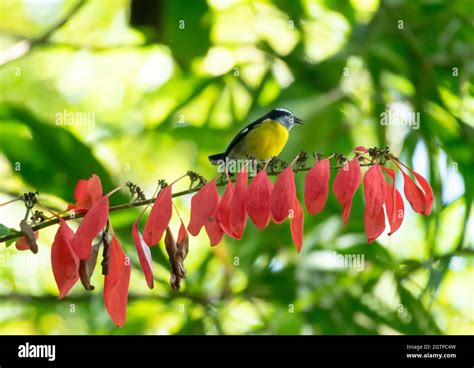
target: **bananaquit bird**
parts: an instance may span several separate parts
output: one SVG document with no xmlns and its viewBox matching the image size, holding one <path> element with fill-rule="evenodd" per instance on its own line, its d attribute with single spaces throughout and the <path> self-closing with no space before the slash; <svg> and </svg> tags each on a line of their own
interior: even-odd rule
<svg viewBox="0 0 474 368">
<path fill-rule="evenodd" d="M 269 159 L 280 154 L 287 142 L 289 136 L 289 132 L 295 124 L 303 124 L 302 120 L 296 117 L 289 110 L 281 108 L 276 108 L 257 120 L 249 124 L 238 133 L 231 142 L 224 153 L 215 154 L 208 157 L 212 164 L 217 165 L 226 160 L 226 158 L 235 159 L 252 157 L 260 161 Z"/>
</svg>

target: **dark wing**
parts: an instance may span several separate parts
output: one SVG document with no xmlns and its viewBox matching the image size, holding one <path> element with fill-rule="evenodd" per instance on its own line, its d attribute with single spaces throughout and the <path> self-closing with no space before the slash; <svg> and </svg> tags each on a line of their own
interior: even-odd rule
<svg viewBox="0 0 474 368">
<path fill-rule="evenodd" d="M 235 146 L 237 144 L 252 130 L 258 125 L 262 123 L 263 121 L 267 119 L 267 115 L 266 115 L 262 117 L 249 124 L 245 127 L 236 135 L 227 148 L 225 152 L 226 157 L 229 154 Z"/>
</svg>

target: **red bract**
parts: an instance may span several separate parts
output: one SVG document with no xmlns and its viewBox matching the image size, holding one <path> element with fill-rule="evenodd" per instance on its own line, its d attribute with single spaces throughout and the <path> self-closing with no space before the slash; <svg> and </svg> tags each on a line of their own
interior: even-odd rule
<svg viewBox="0 0 474 368">
<path fill-rule="evenodd" d="M 371 217 L 368 215 L 367 206 L 364 210 L 364 226 L 367 239 L 368 243 L 372 242 L 382 234 L 385 228 L 385 214 L 383 208 L 375 217 Z"/>
<path fill-rule="evenodd" d="M 246 204 L 246 209 L 249 216 L 255 224 L 257 228 L 262 229 L 266 228 L 270 221 L 270 203 L 273 185 L 268 176 L 265 167 L 256 175 L 249 187 Z"/>
<path fill-rule="evenodd" d="M 400 193 L 395 186 L 395 170 L 383 167 L 382 167 L 385 172 L 391 177 L 392 181 L 392 186 L 386 181 L 386 199 L 385 204 L 387 215 L 391 230 L 387 235 L 392 235 L 401 225 L 403 221 L 404 215 L 404 203 Z"/>
<path fill-rule="evenodd" d="M 364 210 L 364 226 L 368 242 L 369 243 L 373 242 L 378 237 L 382 234 L 385 228 L 385 214 L 383 208 L 387 196 L 386 193 L 386 182 L 379 165 L 377 163 L 368 169 L 364 177 L 363 183 L 364 189 L 364 195 L 366 203 Z"/>
<path fill-rule="evenodd" d="M 191 201 L 191 214 L 190 221 L 188 225 L 188 230 L 193 236 L 197 236 L 204 225 L 212 246 L 217 245 L 222 240 L 223 232 L 216 217 L 216 214 L 219 203 L 219 196 L 215 180 L 212 181 L 203 186 L 193 197 Z"/>
<path fill-rule="evenodd" d="M 401 170 L 403 174 L 404 180 L 404 189 L 405 195 L 412 207 L 415 212 L 425 215 L 429 215 L 431 213 L 433 201 L 433 192 L 431 187 L 424 177 L 419 174 L 404 164 L 398 161 L 400 163 L 412 173 L 421 187 L 417 186 L 413 180 L 406 174 Z"/>
<path fill-rule="evenodd" d="M 181 223 L 178 235 L 177 242 L 177 246 L 178 248 L 182 246 L 184 246 L 185 242 L 189 240 L 188 238 L 189 238 L 187 230 L 182 220 Z"/>
<path fill-rule="evenodd" d="M 89 210 L 96 203 L 102 198 L 102 188 L 99 176 L 93 174 L 90 179 L 86 180 L 82 179 L 78 181 L 75 190 L 74 197 L 76 201 L 76 204 L 69 204 L 67 210 L 74 210 L 77 212 L 84 212 Z"/>
<path fill-rule="evenodd" d="M 215 180 L 212 181 L 203 186 L 192 198 L 191 203 L 191 210 L 190 221 L 188 225 L 188 230 L 193 236 L 197 236 L 204 225 L 208 222 L 210 218 L 214 218 L 215 213 L 219 202 L 219 196 Z"/>
<path fill-rule="evenodd" d="M 70 242 L 74 235 L 73 231 L 64 220 L 60 218 L 60 226 L 55 236 L 51 251 L 51 260 L 54 277 L 60 294 L 58 298 L 63 299 L 79 278 L 79 269 L 80 261 L 72 249 Z"/>
<path fill-rule="evenodd" d="M 322 159 L 324 160 L 317 161 L 313 167 L 308 172 L 305 178 L 305 184 L 304 195 L 306 207 L 309 213 L 312 215 L 319 213 L 323 210 L 328 197 L 330 172 L 330 163 L 328 159 Z"/>
<path fill-rule="evenodd" d="M 233 183 L 229 180 L 226 186 L 226 188 L 217 208 L 216 215 L 217 220 L 221 227 L 223 231 L 227 233 L 230 232 L 231 227 L 230 220 L 230 212 L 232 200 L 234 193 L 234 188 Z"/>
<path fill-rule="evenodd" d="M 383 206 L 386 199 L 386 184 L 385 179 L 378 163 L 369 168 L 364 177 L 363 183 L 364 189 L 364 195 L 366 203 L 366 208 L 367 216 L 372 217 L 377 216 L 379 212 L 383 210 Z"/>
<path fill-rule="evenodd" d="M 295 196 L 294 200 L 293 209 L 293 214 L 290 218 L 290 228 L 294 245 L 295 245 L 299 254 L 302 248 L 303 242 L 304 220 L 304 215 L 303 210 L 296 196 Z"/>
<path fill-rule="evenodd" d="M 109 202 L 108 195 L 104 195 L 102 199 L 95 203 L 91 209 L 87 213 L 81 223 L 74 237 L 72 238 L 71 243 L 72 248 L 76 254 L 80 259 L 85 261 L 89 258 L 91 251 L 92 240 L 103 230 L 106 225 L 108 220 Z"/>
<path fill-rule="evenodd" d="M 242 238 L 245 229 L 247 216 L 246 207 L 246 203 L 248 187 L 247 185 L 248 181 L 248 176 L 244 168 L 237 175 L 234 192 L 231 201 L 230 205 L 229 222 L 230 228 L 227 229 L 226 233 L 230 236 L 238 240 Z"/>
<path fill-rule="evenodd" d="M 425 209 L 425 200 L 423 191 L 421 190 L 409 176 L 402 171 L 404 179 L 404 190 L 405 196 L 410 204 L 413 210 L 418 213 L 422 214 Z"/>
<path fill-rule="evenodd" d="M 387 198 L 386 205 L 387 215 L 391 230 L 388 234 L 389 236 L 396 232 L 400 227 L 403 221 L 404 217 L 404 203 L 401 195 L 399 191 L 395 188 L 391 187 L 387 183 Z"/>
<path fill-rule="evenodd" d="M 350 215 L 352 203 L 352 199 L 359 185 L 361 178 L 361 173 L 358 159 L 357 157 L 345 164 L 343 168 L 338 173 L 335 178 L 333 185 L 333 191 L 338 201 L 343 207 L 343 211 L 342 216 L 344 224 L 346 224 Z"/>
<path fill-rule="evenodd" d="M 18 239 L 15 244 L 16 249 L 20 251 L 31 250 L 31 248 L 27 241 L 28 240 L 24 237 L 22 237 Z M 35 230 L 34 235 L 35 239 L 37 240 L 39 236 L 39 232 Z"/>
<path fill-rule="evenodd" d="M 364 210 L 364 227 L 369 244 L 382 234 L 385 228 L 385 213 L 382 206 L 385 205 L 385 209 L 390 227 L 389 235 L 393 234 L 400 226 L 403 220 L 404 214 L 404 207 L 403 200 L 399 192 L 395 187 L 395 171 L 391 169 L 375 164 L 367 172 L 364 178 L 364 193 L 366 200 L 366 206 Z M 386 182 L 381 169 L 385 171 L 392 180 L 392 185 Z"/>
<path fill-rule="evenodd" d="M 414 171 L 410 169 L 409 169 L 415 177 L 424 192 L 424 203 L 425 201 L 424 209 L 422 214 L 425 215 L 430 215 L 431 213 L 433 202 L 433 191 L 430 184 L 426 181 L 426 179 L 419 174 Z"/>
<path fill-rule="evenodd" d="M 281 223 L 289 216 L 290 212 L 293 208 L 296 192 L 293 169 L 290 165 L 279 175 L 272 190 L 270 208 L 273 221 L 277 224 Z"/>
<path fill-rule="evenodd" d="M 125 323 L 127 303 L 131 269 L 129 260 L 125 255 L 117 238 L 113 235 L 109 250 L 109 266 L 108 273 L 105 277 L 104 284 L 104 304 L 110 316 L 116 325 L 120 327 Z"/>
<path fill-rule="evenodd" d="M 132 227 L 132 235 L 137 251 L 138 256 L 143 273 L 144 273 L 147 284 L 150 289 L 153 289 L 154 285 L 153 276 L 153 271 L 151 251 L 150 248 L 144 239 L 138 228 L 141 217 L 141 214 L 135 222 Z"/>
<path fill-rule="evenodd" d="M 208 219 L 204 225 L 205 228 L 209 238 L 211 246 L 215 246 L 215 245 L 219 244 L 223 237 L 224 233 L 217 220 L 215 216 L 216 215 L 211 215 Z"/>
<path fill-rule="evenodd" d="M 147 221 L 144 229 L 144 233 L 143 237 L 146 243 L 150 246 L 158 244 L 170 222 L 172 214 L 172 187 L 169 185 L 162 189 L 156 199 Z"/>
<path fill-rule="evenodd" d="M 361 152 L 365 153 L 368 152 L 368 149 L 364 146 L 358 146 L 354 148 L 354 151 L 357 152 Z"/>
</svg>

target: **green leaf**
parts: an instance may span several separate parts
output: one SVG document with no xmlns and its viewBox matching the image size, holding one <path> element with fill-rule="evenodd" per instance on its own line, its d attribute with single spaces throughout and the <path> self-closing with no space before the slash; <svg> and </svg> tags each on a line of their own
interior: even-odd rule
<svg viewBox="0 0 474 368">
<path fill-rule="evenodd" d="M 406 288 L 399 284 L 398 291 L 400 296 L 401 304 L 407 309 L 410 314 L 411 318 L 411 325 L 416 328 L 418 334 L 440 334 L 441 332 L 435 321 L 433 317 L 430 313 L 424 306 L 422 302 L 416 297 L 411 294 Z"/>
<path fill-rule="evenodd" d="M 11 233 L 16 230 L 9 228 L 2 224 L 0 224 L 0 237 L 11 234 Z M 14 240 L 9 240 L 5 243 L 6 247 L 7 247 L 14 243 Z"/>
</svg>

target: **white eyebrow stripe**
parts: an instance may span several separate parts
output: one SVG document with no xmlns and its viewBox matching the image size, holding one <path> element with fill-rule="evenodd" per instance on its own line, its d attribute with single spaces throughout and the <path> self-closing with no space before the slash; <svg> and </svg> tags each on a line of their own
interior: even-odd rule
<svg viewBox="0 0 474 368">
<path fill-rule="evenodd" d="M 289 110 L 282 108 L 276 108 L 275 110 L 283 112 L 285 112 L 292 115 L 292 114 Z"/>
</svg>

